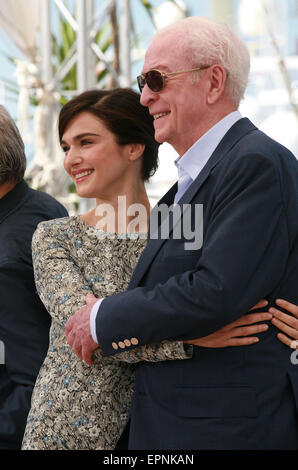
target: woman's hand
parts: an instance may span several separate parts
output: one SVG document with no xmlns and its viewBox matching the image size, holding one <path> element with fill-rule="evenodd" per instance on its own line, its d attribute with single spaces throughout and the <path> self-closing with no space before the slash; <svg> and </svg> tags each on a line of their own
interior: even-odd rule
<svg viewBox="0 0 298 470">
<path fill-rule="evenodd" d="M 278 333 L 277 338 L 286 345 L 294 349 L 298 349 L 298 306 L 291 303 L 285 300 L 281 299 L 275 300 L 275 304 L 282 308 L 283 310 L 287 310 L 290 314 L 286 314 L 277 309 L 273 307 L 270 308 L 269 311 L 273 316 L 272 321 L 271 319 L 271 323 L 286 334 Z"/>
<path fill-rule="evenodd" d="M 272 314 L 267 312 L 262 312 L 260 313 L 252 313 L 244 315 L 232 323 L 205 337 L 197 339 L 184 341 L 184 343 L 193 344 L 197 346 L 213 348 L 222 348 L 232 346 L 243 346 L 253 344 L 260 340 L 252 335 L 266 331 L 268 329 L 268 325 L 260 322 L 269 321 L 272 319 Z M 268 303 L 264 298 L 249 311 L 262 308 L 268 305 Z M 298 337 L 298 330 L 297 333 L 297 339 Z"/>
</svg>

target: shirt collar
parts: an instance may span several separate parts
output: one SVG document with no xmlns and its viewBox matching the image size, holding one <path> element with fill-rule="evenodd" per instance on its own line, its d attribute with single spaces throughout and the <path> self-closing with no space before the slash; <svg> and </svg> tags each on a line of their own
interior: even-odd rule
<svg viewBox="0 0 298 470">
<path fill-rule="evenodd" d="M 23 179 L 21 182 L 20 182 L 9 191 L 4 197 L 0 199 L 0 222 L 22 201 L 26 193 L 28 192 L 29 188 L 27 184 Z"/>
<path fill-rule="evenodd" d="M 238 110 L 227 115 L 206 132 L 202 137 L 199 138 L 185 154 L 175 160 L 175 164 L 178 170 L 179 177 L 186 173 L 193 181 L 196 178 L 205 165 L 220 142 L 224 136 L 235 123 L 243 117 Z"/>
</svg>

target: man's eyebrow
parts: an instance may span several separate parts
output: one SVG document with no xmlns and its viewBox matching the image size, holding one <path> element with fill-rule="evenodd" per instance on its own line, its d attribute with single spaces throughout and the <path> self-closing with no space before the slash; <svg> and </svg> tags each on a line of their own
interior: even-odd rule
<svg viewBox="0 0 298 470">
<path fill-rule="evenodd" d="M 98 136 L 100 135 L 95 133 L 89 132 L 85 132 L 80 134 L 79 134 L 73 137 L 74 140 L 79 140 L 84 137 L 89 136 Z M 61 140 L 61 144 L 65 144 L 66 142 L 67 141 Z"/>
<path fill-rule="evenodd" d="M 145 72 L 142 72 L 143 75 L 147 72 L 149 71 L 152 70 L 158 70 L 164 72 L 170 72 L 170 68 L 166 65 L 158 64 L 160 65 L 157 65 L 153 67 L 147 68 L 149 69 Z"/>
</svg>

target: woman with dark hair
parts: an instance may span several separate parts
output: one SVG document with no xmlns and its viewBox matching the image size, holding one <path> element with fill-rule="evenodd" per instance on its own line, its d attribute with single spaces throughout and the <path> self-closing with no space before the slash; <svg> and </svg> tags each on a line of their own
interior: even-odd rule
<svg viewBox="0 0 298 470">
<path fill-rule="evenodd" d="M 93 90 L 85 92 L 69 101 L 62 109 L 59 116 L 59 140 L 65 155 L 64 167 L 74 182 L 79 196 L 96 199 L 95 208 L 83 215 L 62 218 L 39 224 L 33 238 L 32 247 L 36 286 L 40 297 L 52 317 L 49 350 L 37 379 L 23 442 L 23 449 L 52 450 L 64 449 L 91 450 L 114 449 L 127 420 L 130 407 L 134 378 L 134 363 L 145 361 L 186 360 L 192 356 L 192 345 L 181 342 L 164 342 L 141 347 L 109 357 L 102 357 L 100 349 L 95 350 L 93 366 L 88 366 L 73 353 L 65 338 L 65 324 L 69 317 L 85 304 L 86 294 L 90 293 L 97 297 L 104 297 L 126 290 L 133 270 L 146 243 L 150 206 L 144 183 L 156 171 L 159 145 L 154 138 L 153 119 L 146 108 L 140 105 L 140 95 L 129 89 L 116 89 L 107 91 Z M 245 316 L 208 337 L 192 341 L 196 345 L 210 347 L 238 346 L 250 344 L 258 340 L 251 335 L 265 330 L 268 326 L 254 323 L 270 319 L 268 313 L 263 312 Z M 124 345 L 120 341 L 114 345 L 120 352 Z M 265 306 L 264 302 L 259 302 L 258 307 Z M 135 337 L 127 340 L 134 344 Z"/>
<path fill-rule="evenodd" d="M 138 93 L 128 89 L 116 89 L 108 91 L 92 90 L 75 97 L 62 108 L 59 118 L 59 139 L 65 155 L 64 167 L 75 183 L 79 197 L 96 198 L 96 207 L 84 215 L 68 217 L 40 224 L 34 235 L 32 246 L 36 285 L 41 299 L 52 316 L 49 351 L 37 379 L 23 442 L 23 449 L 113 449 L 126 423 L 133 389 L 134 371 L 133 362 L 190 358 L 189 347 L 180 342 L 166 342 L 121 353 L 117 359 L 102 358 L 99 349 L 95 354 L 93 367 L 89 367 L 75 355 L 65 339 L 65 322 L 83 304 L 87 293 L 104 296 L 125 290 L 138 259 L 146 243 L 150 206 L 144 183 L 156 171 L 159 145 L 154 139 L 153 119 L 145 108 L 140 105 Z M 128 211 L 123 215 L 123 200 L 127 207 L 140 208 L 141 216 L 136 218 Z"/>
</svg>

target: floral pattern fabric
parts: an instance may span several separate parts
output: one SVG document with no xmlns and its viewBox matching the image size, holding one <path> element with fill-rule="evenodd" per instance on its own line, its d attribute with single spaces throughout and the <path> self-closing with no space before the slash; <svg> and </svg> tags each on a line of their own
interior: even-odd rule
<svg viewBox="0 0 298 470">
<path fill-rule="evenodd" d="M 41 299 L 52 317 L 49 339 L 49 349 L 36 381 L 22 446 L 23 450 L 65 450 L 69 449 L 86 450 L 113 450 L 127 422 L 133 390 L 135 363 L 142 361 L 159 362 L 157 361 L 186 359 L 192 356 L 192 347 L 179 342 L 163 342 L 140 347 L 108 357 L 102 357 L 99 347 L 94 354 L 94 364 L 90 367 L 78 358 L 67 343 L 65 336 L 65 324 L 69 317 L 85 304 L 86 293 L 90 292 L 99 298 L 105 297 L 123 291 L 127 288 L 132 272 L 146 243 L 146 234 L 109 234 L 88 225 L 78 216 L 74 216 L 40 223 L 33 237 L 32 248 L 36 287 Z"/>
</svg>

